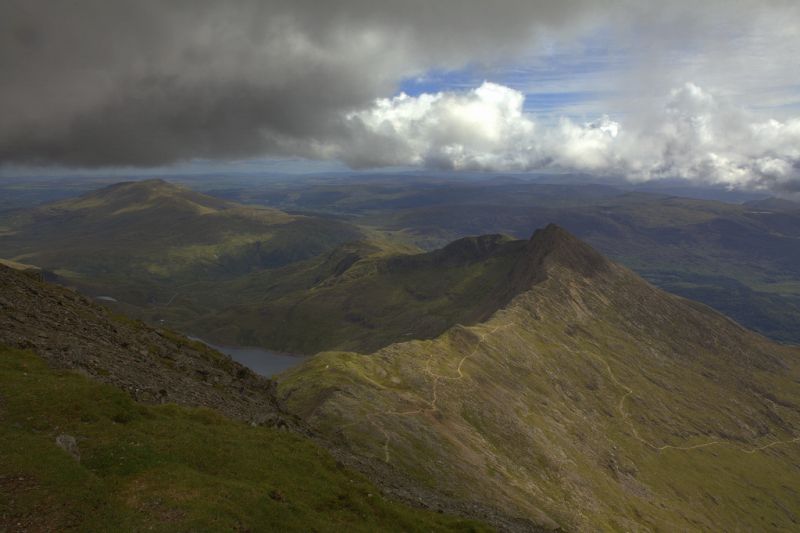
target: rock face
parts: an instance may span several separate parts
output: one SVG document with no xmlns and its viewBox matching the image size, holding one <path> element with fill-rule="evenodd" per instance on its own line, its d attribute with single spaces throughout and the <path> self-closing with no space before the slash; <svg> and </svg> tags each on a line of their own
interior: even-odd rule
<svg viewBox="0 0 800 533">
<path fill-rule="evenodd" d="M 32 350 L 55 367 L 82 371 L 100 381 L 115 385 L 127 391 L 137 400 L 152 403 L 170 402 L 186 405 L 214 408 L 231 417 L 255 423 L 285 423 L 275 399 L 273 383 L 235 362 L 225 355 L 168 330 L 150 328 L 139 322 L 118 316 L 71 290 L 41 281 L 39 273 L 17 271 L 0 265 L 0 343 L 12 347 Z"/>
<path fill-rule="evenodd" d="M 56 437 L 56 445 L 58 446 L 71 456 L 74 459 L 79 462 L 81 457 L 79 448 L 76 440 L 73 436 L 66 434 L 61 434 Z"/>
<path fill-rule="evenodd" d="M 527 518 L 546 527 L 585 531 L 796 530 L 800 525 L 800 350 L 770 342 L 704 306 L 658 290 L 556 226 L 548 226 L 520 245 L 525 249 L 508 276 L 513 298 L 485 321 L 471 326 L 454 326 L 436 339 L 393 344 L 369 355 L 344 352 L 323 353 L 282 376 L 279 391 L 289 408 L 339 447 L 402 473 L 418 485 L 452 498 L 495 506 L 509 515 Z"/>
</svg>

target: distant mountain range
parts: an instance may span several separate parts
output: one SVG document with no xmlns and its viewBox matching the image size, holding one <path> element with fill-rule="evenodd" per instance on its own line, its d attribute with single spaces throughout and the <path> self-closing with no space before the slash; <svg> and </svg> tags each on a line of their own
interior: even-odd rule
<svg viewBox="0 0 800 533">
<path fill-rule="evenodd" d="M 181 314 L 191 313 L 194 293 L 202 299 L 211 296 L 190 287 L 208 282 L 216 284 L 315 257 L 344 243 L 364 238 L 361 229 L 347 223 L 311 216 L 291 215 L 275 209 L 241 205 L 200 194 L 156 179 L 114 185 L 83 196 L 30 209 L 10 212 L 0 222 L 0 249 L 4 258 L 42 267 L 50 278 L 78 288 L 92 296 L 108 296 L 119 302 L 121 307 L 142 316 L 161 309 L 178 314 L 169 324 L 183 326 L 190 322 L 181 318 Z M 253 298 L 252 293 L 222 294 L 222 305 L 231 305 L 240 297 Z"/>
<path fill-rule="evenodd" d="M 651 192 L 631 191 L 607 185 L 584 183 L 542 183 L 513 177 L 462 180 L 413 176 L 377 176 L 367 179 L 311 180 L 213 190 L 214 195 L 298 212 L 336 215 L 363 226 L 390 233 L 430 251 L 463 236 L 499 233 L 526 239 L 534 228 L 557 223 L 616 261 L 624 264 L 661 288 L 706 303 L 751 328 L 780 341 L 800 343 L 800 210 L 797 203 L 779 199 L 758 199 L 739 204 L 677 196 L 681 192 L 698 195 L 697 189 L 663 188 Z"/>
<path fill-rule="evenodd" d="M 555 222 L 665 290 L 706 303 L 747 326 L 779 341 L 800 343 L 800 212 L 785 201 L 763 200 L 738 205 L 655 194 L 625 192 L 606 185 L 566 185 L 531 183 L 516 179 L 454 181 L 415 176 L 396 178 L 378 176 L 363 180 L 297 180 L 246 189 L 215 190 L 213 197 L 157 180 L 117 184 L 76 198 L 0 214 L 0 257 L 42 267 L 52 276 L 93 296 L 112 296 L 121 311 L 225 344 L 252 345 L 307 354 L 326 349 L 370 351 L 393 341 L 437 335 L 456 321 L 470 322 L 487 309 L 469 283 L 463 285 L 457 276 L 472 276 L 474 284 L 487 284 L 504 269 L 500 255 L 488 261 L 496 271 L 481 271 L 481 262 L 444 269 L 452 275 L 440 284 L 435 250 L 459 238 L 492 233 L 524 239 L 533 228 Z M 435 255 L 409 258 L 426 250 Z M 236 203 L 229 198 L 270 205 Z M 403 269 L 417 261 L 421 269 Z"/>
<path fill-rule="evenodd" d="M 47 270 L 22 273 L 0 265 L 0 382 L 3 391 L 0 481 L 13 480 L 13 493 L 27 495 L 0 506 L 0 520 L 48 529 L 101 528 L 124 523 L 135 529 L 163 523 L 178 529 L 238 528 L 294 530 L 481 530 L 475 518 L 503 531 L 584 530 L 793 530 L 800 520 L 796 465 L 800 463 L 800 350 L 765 339 L 701 304 L 659 290 L 552 223 L 524 241 L 496 234 L 466 238 L 422 254 L 392 235 L 337 222 L 367 238 L 348 244 L 333 244 L 319 255 L 252 272 L 203 270 L 182 262 L 179 270 L 208 276 L 189 287 L 191 294 L 159 304 L 100 306 L 71 291 L 42 282 Z M 211 232 L 248 209 L 199 197 L 187 205 L 185 191 L 154 181 L 141 190 L 127 186 L 84 197 L 50 213 L 40 208 L 42 235 L 57 244 L 55 218 L 92 228 L 94 209 L 106 210 L 94 226 L 116 250 L 114 217 L 149 211 L 114 203 L 120 191 L 138 196 L 133 205 L 168 204 L 152 213 L 178 213 L 185 223 L 212 216 L 208 234 L 224 243 L 223 233 Z M 189 314 L 193 303 L 216 300 L 224 312 L 204 311 L 194 323 L 212 337 L 228 329 L 305 350 L 328 349 L 269 382 L 203 345 L 163 327 L 155 328 L 117 313 L 125 308 Z M 113 289 L 87 252 L 75 266 L 97 274 L 60 279 L 104 290 Z M 291 223 L 296 215 L 255 209 L 256 227 L 271 231 Z M 6 233 L 16 243 L 36 233 L 35 215 L 23 212 Z M 126 254 L 129 275 L 157 249 L 132 248 Z M 162 258 L 185 244 L 176 234 L 160 239 Z M 215 414 L 160 403 L 205 407 L 259 427 L 253 428 Z M 228 298 L 252 298 L 235 314 Z M 398 500 L 444 512 L 432 513 L 400 504 Z M 252 323 L 227 322 L 257 314 Z M 34 259 L 58 260 L 44 252 Z"/>
</svg>

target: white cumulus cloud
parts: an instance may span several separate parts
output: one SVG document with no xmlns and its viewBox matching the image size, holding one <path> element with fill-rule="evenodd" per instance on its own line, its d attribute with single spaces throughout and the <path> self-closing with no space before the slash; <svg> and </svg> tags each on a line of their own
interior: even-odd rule
<svg viewBox="0 0 800 533">
<path fill-rule="evenodd" d="M 637 181 L 656 178 L 677 177 L 702 182 L 752 187 L 787 187 L 800 177 L 800 118 L 780 120 L 761 117 L 727 102 L 691 83 L 670 91 L 655 111 L 627 115 L 618 121 L 605 116 L 589 123 L 579 123 L 564 117 L 556 123 L 540 123 L 524 109 L 524 94 L 511 88 L 485 81 L 479 88 L 461 92 L 444 92 L 379 99 L 369 108 L 351 113 L 346 117 L 347 132 L 340 142 L 325 147 L 326 154 L 340 158 L 354 167 L 401 165 L 424 165 L 436 168 L 509 171 L 513 170 L 554 169 L 590 172 L 607 175 L 618 175 Z"/>
<path fill-rule="evenodd" d="M 351 132 L 351 143 L 340 148 L 338 156 L 355 167 L 394 165 L 426 165 L 456 169 L 473 168 L 513 168 L 527 165 L 532 158 L 530 141 L 536 137 L 534 122 L 523 113 L 524 96 L 514 89 L 491 83 L 485 83 L 476 89 L 467 92 L 423 94 L 415 98 L 404 94 L 388 99 L 378 99 L 371 108 L 349 114 L 346 119 Z"/>
</svg>

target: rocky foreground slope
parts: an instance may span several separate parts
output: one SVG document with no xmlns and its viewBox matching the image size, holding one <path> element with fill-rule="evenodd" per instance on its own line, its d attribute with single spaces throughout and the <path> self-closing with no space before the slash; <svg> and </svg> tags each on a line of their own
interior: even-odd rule
<svg viewBox="0 0 800 533">
<path fill-rule="evenodd" d="M 0 531 L 486 531 L 487 527 L 472 521 L 403 505 L 384 497 L 377 487 L 321 449 L 276 404 L 273 385 L 225 356 L 170 331 L 153 329 L 112 313 L 72 291 L 40 281 L 38 272 L 19 272 L 0 265 Z"/>
<path fill-rule="evenodd" d="M 455 326 L 433 340 L 395 343 L 369 355 L 344 352 L 325 352 L 286 374 L 279 383 L 279 393 L 291 410 L 340 447 L 409 476 L 416 483 L 449 498 L 494 505 L 511 515 L 527 518 L 544 527 L 571 530 L 706 530 L 795 530 L 800 528 L 800 350 L 771 342 L 702 305 L 659 291 L 623 267 L 615 264 L 552 224 L 529 239 L 505 281 L 509 286 L 526 288 L 486 321 L 467 327 Z"/>
<path fill-rule="evenodd" d="M 41 281 L 38 272 L 22 272 L 0 265 L 0 345 L 33 351 L 54 367 L 78 370 L 97 380 L 117 386 L 130 393 L 135 399 L 151 403 L 173 403 L 214 408 L 231 417 L 255 423 L 277 422 L 282 419 L 274 395 L 273 383 L 199 342 L 195 342 L 167 330 L 150 328 L 141 323 L 113 313 L 104 307 L 93 303 L 77 292 Z"/>
</svg>

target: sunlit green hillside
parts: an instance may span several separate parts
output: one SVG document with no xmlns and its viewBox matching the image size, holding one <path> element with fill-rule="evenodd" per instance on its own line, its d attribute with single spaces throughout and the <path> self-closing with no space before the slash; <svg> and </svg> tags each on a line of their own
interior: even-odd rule
<svg viewBox="0 0 800 533">
<path fill-rule="evenodd" d="M 789 531 L 795 529 L 800 511 L 800 352 L 756 335 L 706 307 L 657 290 L 626 269 L 610 262 L 560 228 L 553 226 L 537 232 L 526 246 L 527 269 L 515 271 L 529 287 L 485 322 L 466 327 L 458 325 L 433 340 L 395 343 L 369 355 L 341 352 L 323 353 L 283 375 L 279 390 L 290 409 L 344 448 L 405 471 L 420 484 L 468 500 L 490 501 L 510 514 L 522 514 L 545 526 L 584 531 Z"/>
</svg>

